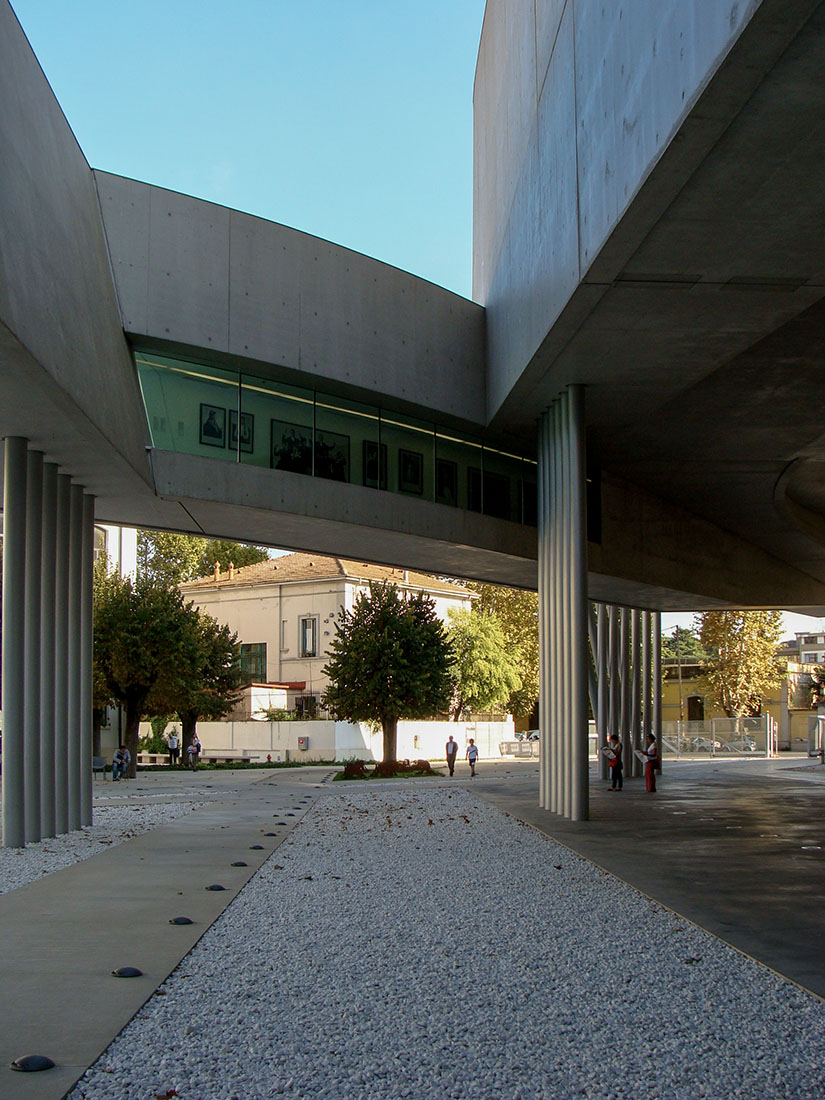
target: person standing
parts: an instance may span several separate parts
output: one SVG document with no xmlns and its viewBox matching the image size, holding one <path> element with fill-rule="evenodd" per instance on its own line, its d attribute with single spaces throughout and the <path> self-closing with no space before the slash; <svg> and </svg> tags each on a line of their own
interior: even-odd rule
<svg viewBox="0 0 825 1100">
<path fill-rule="evenodd" d="M 470 766 L 471 772 L 471 777 L 475 777 L 476 773 L 475 769 L 479 754 L 478 749 L 474 742 L 474 738 L 470 738 L 465 754 Z"/>
<path fill-rule="evenodd" d="M 619 739 L 617 734 L 613 733 L 610 737 L 609 746 L 611 754 L 608 759 L 608 763 L 611 777 L 611 790 L 616 790 L 621 791 L 623 788 L 623 744 Z"/>
<path fill-rule="evenodd" d="M 656 786 L 655 775 L 660 763 L 658 743 L 656 737 L 651 733 L 647 735 L 647 742 L 645 752 L 646 757 L 645 770 L 645 777 L 646 791 L 649 793 L 656 793 Z"/>
<path fill-rule="evenodd" d="M 446 760 L 448 767 L 450 776 L 454 776 L 454 771 L 457 755 L 458 746 L 451 734 L 445 746 Z"/>
<path fill-rule="evenodd" d="M 169 754 L 169 766 L 177 764 L 180 752 L 180 742 L 177 728 L 173 727 L 167 739 Z"/>
</svg>

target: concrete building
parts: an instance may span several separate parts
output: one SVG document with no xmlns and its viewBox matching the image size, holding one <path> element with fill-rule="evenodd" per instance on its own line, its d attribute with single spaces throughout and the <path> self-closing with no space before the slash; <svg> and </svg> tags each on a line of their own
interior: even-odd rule
<svg viewBox="0 0 825 1100">
<path fill-rule="evenodd" d="M 403 593 L 424 593 L 433 599 L 438 617 L 447 622 L 449 609 L 469 608 L 475 596 L 460 585 L 413 571 L 378 566 L 325 555 L 295 553 L 181 584 L 184 596 L 239 636 L 242 668 L 250 682 L 288 684 L 286 706 L 312 714 L 317 712 L 328 680 L 323 671 L 341 608 L 350 611 L 359 593 L 368 590 L 370 582 L 390 582 Z"/>
<path fill-rule="evenodd" d="M 474 86 L 474 302 L 329 242 L 225 208 L 89 168 L 9 5 L 0 0 L 0 424 L 4 453 L 4 843 L 13 845 L 82 823 L 91 813 L 87 734 L 92 537 L 95 520 L 226 537 L 537 589 L 541 608 L 542 807 L 580 820 L 587 817 L 587 692 L 602 728 L 627 720 L 635 738 L 659 724 L 657 616 L 661 610 L 774 606 L 821 614 L 825 605 L 825 451 L 819 406 L 824 306 L 825 6 L 820 0 L 665 0 L 614 5 L 488 0 Z"/>
</svg>

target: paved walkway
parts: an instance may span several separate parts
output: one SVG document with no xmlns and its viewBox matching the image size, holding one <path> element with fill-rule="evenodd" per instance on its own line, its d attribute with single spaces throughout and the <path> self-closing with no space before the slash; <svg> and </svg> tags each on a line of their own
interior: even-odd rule
<svg viewBox="0 0 825 1100">
<path fill-rule="evenodd" d="M 330 770 L 310 768 L 289 771 L 185 774 L 145 773 L 125 788 L 136 795 L 182 789 L 190 796 L 196 783 L 210 788 L 210 805 L 0 898 L 0 1096 L 7 1100 L 59 1100 L 167 976 L 326 787 Z M 460 773 L 437 784 L 459 783 L 544 832 L 817 994 L 825 997 L 825 965 L 820 948 L 825 917 L 825 769 L 811 770 L 806 760 L 669 764 L 657 795 L 646 796 L 641 780 L 629 780 L 620 796 L 593 779 L 591 822 L 576 826 L 537 809 L 538 772 L 535 763 L 484 762 L 475 781 Z M 46 1053 L 59 1067 L 46 1073 L 20 1074 L 6 1068 L 12 1059 L 27 1053 Z M 145 976 L 127 980 L 113 978 L 110 971 L 125 964 L 139 967 Z M 196 922 L 179 928 L 167 922 L 180 914 Z M 228 887 L 221 893 L 204 889 L 213 882 Z M 230 866 L 243 859 L 248 868 Z"/>
</svg>

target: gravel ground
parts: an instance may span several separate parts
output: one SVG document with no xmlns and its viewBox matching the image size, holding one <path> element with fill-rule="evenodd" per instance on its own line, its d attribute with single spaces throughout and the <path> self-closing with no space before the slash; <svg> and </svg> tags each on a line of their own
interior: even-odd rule
<svg viewBox="0 0 825 1100">
<path fill-rule="evenodd" d="M 155 1100 L 262 1100 L 273 1097 L 343 1100 L 565 1100 L 580 1096 L 593 1100 L 803 1100 L 822 1097 L 825 1087 L 819 1043 L 825 1024 L 825 1004 L 539 834 L 458 789 L 350 790 L 321 800 L 72 1091 L 70 1100 Z"/>
<path fill-rule="evenodd" d="M 103 846 L 114 846 L 190 812 L 204 803 L 200 801 L 163 801 L 157 796 L 150 796 L 144 801 L 137 801 L 125 793 L 121 796 L 110 795 L 95 803 L 93 813 L 94 824 L 71 833 L 29 844 L 24 849 L 0 848 L 0 895 L 39 879 L 45 875 L 96 855 Z"/>
</svg>

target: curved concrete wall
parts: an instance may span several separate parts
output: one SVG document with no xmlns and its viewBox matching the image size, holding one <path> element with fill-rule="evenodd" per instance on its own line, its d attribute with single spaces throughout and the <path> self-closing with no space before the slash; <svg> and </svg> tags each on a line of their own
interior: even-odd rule
<svg viewBox="0 0 825 1100">
<path fill-rule="evenodd" d="M 472 302 L 403 271 L 308 234 L 220 206 L 113 175 L 95 173 L 125 329 L 129 334 L 205 348 L 251 361 L 250 372 L 265 373 L 267 363 L 295 372 L 292 382 L 309 385 L 340 384 L 481 425 L 485 419 L 484 311 Z"/>
</svg>

